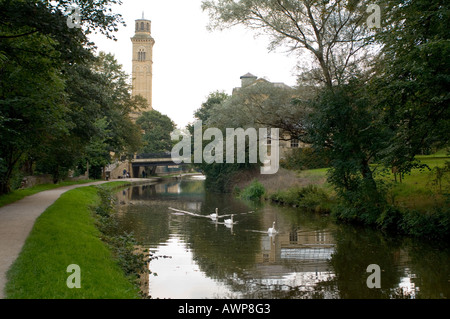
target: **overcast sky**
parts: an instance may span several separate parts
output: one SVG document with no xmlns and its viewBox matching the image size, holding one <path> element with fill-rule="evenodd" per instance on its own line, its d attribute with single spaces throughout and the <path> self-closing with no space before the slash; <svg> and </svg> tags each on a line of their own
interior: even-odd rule
<svg viewBox="0 0 450 319">
<path fill-rule="evenodd" d="M 264 37 L 255 38 L 253 31 L 238 27 L 223 31 L 207 31 L 208 15 L 201 10 L 201 0 L 123 0 L 123 4 L 113 8 L 116 13 L 122 14 L 127 26 L 122 26 L 116 34 L 117 41 L 109 40 L 101 35 L 93 35 L 89 38 L 96 43 L 98 50 L 113 53 L 126 72 L 131 75 L 132 44 L 130 39 L 134 34 L 134 20 L 141 18 L 144 10 L 145 18 L 152 21 L 152 36 L 156 42 L 153 49 L 153 108 L 170 117 L 180 128 L 193 121 L 193 113 L 206 99 L 209 93 L 218 90 L 231 94 L 233 88 L 240 86 L 240 76 L 249 72 L 259 77 L 263 77 L 273 82 L 283 82 L 289 85 L 295 85 L 296 81 L 295 70 L 297 59 L 280 50 L 273 52 L 268 51 L 268 39 Z"/>
</svg>

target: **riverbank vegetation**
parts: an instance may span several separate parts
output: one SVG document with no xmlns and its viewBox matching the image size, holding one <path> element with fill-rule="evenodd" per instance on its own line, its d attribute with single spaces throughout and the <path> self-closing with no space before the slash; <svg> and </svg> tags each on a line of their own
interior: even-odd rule
<svg viewBox="0 0 450 319">
<path fill-rule="evenodd" d="M 293 186 L 269 194 L 276 201 L 297 205 L 303 197 L 311 208 L 319 200 L 324 201 L 336 219 L 342 222 L 355 223 L 392 231 L 431 238 L 441 238 L 449 236 L 449 193 L 444 180 L 449 168 L 447 153 L 450 136 L 450 116 L 448 88 L 450 84 L 450 38 L 446 17 L 450 11 L 449 3 L 439 0 L 417 0 L 406 3 L 400 0 L 376 2 L 375 7 L 380 6 L 380 14 L 366 12 L 369 5 L 374 6 L 372 1 L 341 2 L 273 1 L 248 1 L 230 2 L 204 0 L 201 7 L 210 15 L 210 28 L 217 30 L 241 25 L 269 36 L 271 48 L 287 47 L 303 58 L 308 57 L 312 64 L 303 66 L 296 86 L 292 87 L 255 78 L 234 91 L 232 95 L 215 104 L 206 119 L 202 119 L 206 127 L 224 128 L 231 127 L 280 128 L 280 139 L 295 140 L 302 145 L 302 150 L 295 151 L 290 158 L 284 159 L 284 168 L 306 171 L 315 168 L 326 174 L 326 182 L 321 186 Z M 246 175 L 242 170 L 254 170 L 255 167 L 238 167 L 234 163 L 235 171 L 211 170 L 205 174 L 214 181 L 239 179 L 239 175 Z M 434 149 L 445 152 L 441 159 L 424 157 Z"/>
<path fill-rule="evenodd" d="M 357 214 L 343 202 L 326 178 L 328 168 L 319 169 L 282 171 L 279 177 L 275 176 L 265 177 L 260 180 L 255 179 L 251 182 L 243 182 L 236 192 L 240 194 L 255 194 L 255 189 L 258 189 L 258 194 L 264 194 L 253 199 L 261 199 L 282 205 L 287 205 L 320 213 L 331 214 L 337 221 L 357 223 L 372 226 L 387 232 L 437 240 L 448 239 L 450 235 L 450 216 L 449 209 L 450 205 L 448 193 L 450 188 L 450 171 L 448 165 L 450 158 L 444 149 L 430 155 L 421 155 L 416 157 L 424 167 L 413 169 L 401 179 L 393 173 L 385 170 L 376 177 L 376 182 L 385 185 L 385 195 L 386 205 L 382 214 L 375 219 L 370 214 L 364 215 Z M 290 178 L 283 177 L 290 174 Z"/>
<path fill-rule="evenodd" d="M 98 195 L 100 200 L 99 204 L 94 207 L 96 225 L 101 233 L 100 237 L 104 243 L 106 243 L 112 252 L 114 260 L 118 263 L 128 280 L 136 287 L 143 288 L 148 286 L 148 275 L 150 274 L 149 265 L 150 261 L 154 258 L 160 258 L 155 256 L 147 250 L 143 248 L 137 241 L 132 233 L 119 231 L 119 224 L 116 218 L 117 204 L 117 200 L 113 192 L 118 186 L 106 184 L 98 187 Z M 140 295 L 144 298 L 149 298 L 148 291 L 140 291 Z"/>
<path fill-rule="evenodd" d="M 128 260 L 135 258 L 130 255 L 130 244 L 134 242 L 130 236 L 123 237 L 117 237 L 118 245 L 106 244 L 101 240 L 103 232 L 96 227 L 96 223 L 106 225 L 98 219 L 111 207 L 106 203 L 111 201 L 106 190 L 125 185 L 125 182 L 116 182 L 103 186 L 101 193 L 95 186 L 82 187 L 66 192 L 38 218 L 25 244 L 21 253 L 7 274 L 6 297 L 16 299 L 34 299 L 38 298 L 49 299 L 57 298 L 80 299 L 119 298 L 136 299 L 140 298 L 139 289 L 133 281 L 134 277 L 121 266 L 134 264 Z M 67 271 L 67 266 L 75 264 L 80 267 L 81 288 L 68 288 L 66 282 L 71 273 Z M 111 246 L 118 247 L 112 250 Z"/>
<path fill-rule="evenodd" d="M 72 11 L 71 4 L 66 1 L 47 1 L 25 0 L 21 1 L 0 1 L 0 168 L 0 195 L 19 188 L 22 177 L 39 174 L 51 174 L 55 184 L 65 179 L 71 172 L 75 177 L 88 171 L 91 179 L 101 179 L 103 168 L 112 161 L 111 153 L 117 158 L 126 157 L 138 150 L 141 144 L 140 128 L 131 119 L 129 115 L 145 106 L 145 99 L 131 96 L 131 87 L 128 76 L 112 54 L 96 51 L 95 43 L 89 42 L 88 33 L 99 32 L 114 40 L 114 32 L 125 23 L 120 14 L 115 14 L 110 7 L 118 2 L 114 0 L 101 1 L 89 0 L 78 3 L 83 17 L 80 28 L 69 27 L 67 13 Z"/>
</svg>

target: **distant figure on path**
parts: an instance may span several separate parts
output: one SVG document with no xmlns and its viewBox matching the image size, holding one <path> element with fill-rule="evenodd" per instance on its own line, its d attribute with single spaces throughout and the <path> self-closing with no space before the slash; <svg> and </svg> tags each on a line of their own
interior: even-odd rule
<svg viewBox="0 0 450 319">
<path fill-rule="evenodd" d="M 127 170 L 125 168 L 123 171 L 123 178 L 126 178 L 127 174 Z"/>
</svg>

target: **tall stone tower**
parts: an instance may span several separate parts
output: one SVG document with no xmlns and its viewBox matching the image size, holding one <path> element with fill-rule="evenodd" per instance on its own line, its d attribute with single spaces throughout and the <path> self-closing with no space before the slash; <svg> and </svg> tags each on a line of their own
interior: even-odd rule
<svg viewBox="0 0 450 319">
<path fill-rule="evenodd" d="M 132 59 L 132 95 L 140 95 L 148 100 L 148 106 L 147 110 L 152 110 L 152 82 L 153 46 L 155 42 L 151 35 L 151 21 L 144 18 L 144 14 L 142 18 L 135 21 L 135 35 L 131 38 L 133 50 Z"/>
</svg>

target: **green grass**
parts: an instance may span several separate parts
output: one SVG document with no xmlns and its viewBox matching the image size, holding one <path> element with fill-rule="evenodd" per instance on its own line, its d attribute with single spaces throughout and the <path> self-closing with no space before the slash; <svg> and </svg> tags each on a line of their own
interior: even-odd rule
<svg viewBox="0 0 450 319">
<path fill-rule="evenodd" d="M 394 182 L 394 175 L 389 172 L 377 177 L 387 182 L 392 183 L 392 187 L 389 192 L 388 196 L 388 200 L 396 206 L 408 209 L 413 209 L 424 212 L 428 211 L 432 208 L 444 204 L 445 200 L 443 193 L 448 192 L 450 185 L 450 177 L 448 172 L 442 179 L 441 190 L 432 180 L 436 177 L 428 168 L 423 169 L 413 169 L 410 174 L 406 174 L 403 178 L 401 184 L 397 175 L 397 183 Z M 302 179 L 308 184 L 312 184 L 316 185 L 323 190 L 331 201 L 336 196 L 333 186 L 326 181 L 326 175 L 329 168 L 321 168 L 298 171 L 297 176 Z M 437 167 L 444 167 L 446 162 L 450 160 L 450 156 L 447 156 L 447 151 L 444 149 L 430 155 L 419 155 L 415 157 L 422 163 L 428 165 L 430 169 Z M 267 197 L 269 198 L 273 195 L 275 199 L 289 204 L 294 203 L 297 199 L 295 194 L 304 186 L 294 186 L 289 189 L 281 191 L 271 189 Z"/>
<path fill-rule="evenodd" d="M 438 206 L 443 204 L 445 200 L 443 193 L 448 192 L 450 185 L 450 177 L 448 172 L 442 179 L 442 183 L 441 190 L 433 181 L 435 178 L 435 173 L 426 168 L 424 169 L 413 169 L 410 174 L 406 174 L 403 178 L 401 184 L 400 182 L 394 183 L 394 184 L 389 194 L 391 203 L 395 204 L 397 206 L 409 209 L 415 209 L 421 211 L 426 211 L 433 207 Z M 435 154 L 431 155 L 426 155 L 416 156 L 423 164 L 427 164 L 432 169 L 436 167 L 444 167 L 446 161 L 450 161 L 450 157 L 445 156 L 445 154 L 438 155 Z M 393 181 L 395 177 L 390 172 L 385 178 L 386 180 Z M 399 179 L 397 176 L 397 182 Z"/>
<path fill-rule="evenodd" d="M 25 189 L 21 189 L 15 190 L 10 193 L 6 194 L 0 196 L 0 207 L 12 203 L 21 199 L 28 196 L 38 193 L 42 191 L 53 189 L 65 186 L 75 185 L 87 183 L 91 182 L 95 182 L 97 180 L 82 180 L 80 181 L 71 181 L 61 182 L 57 184 L 44 184 L 38 185 Z"/>
<path fill-rule="evenodd" d="M 20 255 L 7 273 L 8 282 L 5 289 L 7 298 L 22 299 L 33 299 L 37 298 L 48 299 L 91 299 L 118 298 L 135 299 L 139 298 L 139 288 L 135 287 L 125 276 L 122 270 L 113 258 L 110 250 L 99 238 L 100 232 L 96 227 L 90 207 L 99 202 L 96 186 L 89 186 L 75 189 L 65 193 L 37 219 Z M 81 288 L 69 289 L 66 284 L 66 279 L 72 274 L 67 272 L 67 267 L 72 264 L 80 265 L 81 272 Z M 108 187 L 115 187 L 127 183 L 121 182 L 107 183 Z"/>
</svg>

